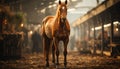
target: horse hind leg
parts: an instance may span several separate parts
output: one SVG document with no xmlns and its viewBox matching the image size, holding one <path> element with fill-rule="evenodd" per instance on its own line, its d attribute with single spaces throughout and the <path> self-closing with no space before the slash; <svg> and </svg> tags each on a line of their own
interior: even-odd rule
<svg viewBox="0 0 120 69">
<path fill-rule="evenodd" d="M 55 47 L 53 43 L 52 48 L 52 61 L 54 65 L 55 63 Z"/>
<path fill-rule="evenodd" d="M 50 39 L 46 37 L 43 37 L 43 42 L 44 50 L 44 54 L 46 62 L 46 67 L 49 67 L 49 58 L 50 46 Z"/>
</svg>

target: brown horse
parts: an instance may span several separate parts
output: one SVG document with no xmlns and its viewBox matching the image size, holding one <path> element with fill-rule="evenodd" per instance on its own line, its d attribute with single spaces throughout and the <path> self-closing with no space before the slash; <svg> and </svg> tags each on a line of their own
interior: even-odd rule
<svg viewBox="0 0 120 69">
<path fill-rule="evenodd" d="M 66 58 L 67 59 L 66 55 L 67 57 L 67 47 L 69 40 L 70 30 L 70 26 L 68 21 L 66 17 L 67 17 L 67 0 L 64 2 L 66 3 L 63 3 L 59 0 L 59 3 L 57 8 L 56 15 L 54 16 L 47 16 L 47 17 L 43 19 L 42 32 L 43 41 L 44 53 L 45 58 L 46 62 L 46 67 L 49 67 L 49 57 L 50 47 L 52 47 L 52 57 L 53 57 L 52 61 L 55 65 L 55 52 L 56 54 L 56 66 L 59 65 L 59 58 L 58 60 L 59 56 L 59 48 L 58 50 L 59 41 L 63 41 L 64 45 L 64 53 L 63 51 L 64 55 L 64 65 L 66 68 L 67 62 Z"/>
</svg>

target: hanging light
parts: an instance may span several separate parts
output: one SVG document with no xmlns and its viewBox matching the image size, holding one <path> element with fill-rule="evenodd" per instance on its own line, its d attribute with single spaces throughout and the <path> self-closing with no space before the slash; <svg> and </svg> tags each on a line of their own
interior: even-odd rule
<svg viewBox="0 0 120 69">
<path fill-rule="evenodd" d="M 30 31 L 30 34 L 33 34 L 33 31 Z"/>
<path fill-rule="evenodd" d="M 71 1 L 76 2 L 78 0 L 73 0 Z"/>
<path fill-rule="evenodd" d="M 22 27 L 25 25 L 22 23 L 21 26 Z"/>
<path fill-rule="evenodd" d="M 116 33 L 118 30 L 118 28 L 116 28 Z"/>
</svg>

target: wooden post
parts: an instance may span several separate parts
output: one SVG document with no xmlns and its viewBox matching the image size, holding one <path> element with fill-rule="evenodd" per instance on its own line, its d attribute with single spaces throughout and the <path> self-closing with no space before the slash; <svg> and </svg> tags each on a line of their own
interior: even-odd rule
<svg viewBox="0 0 120 69">
<path fill-rule="evenodd" d="M 94 29 L 94 43 L 93 54 L 96 54 L 96 43 L 95 40 L 96 42 L 96 37 L 95 33 L 96 33 L 95 27 L 95 23 L 96 22 L 92 21 Z"/>
<path fill-rule="evenodd" d="M 2 29 L 4 17 L 4 13 L 2 12 L 0 12 L 0 33 L 2 33 Z"/>
<path fill-rule="evenodd" d="M 111 22 L 110 21 L 111 25 L 111 32 L 110 43 L 113 43 L 114 29 L 113 20 L 112 14 L 110 14 L 110 18 Z M 115 52 L 113 50 L 116 48 L 112 47 L 111 48 L 111 56 L 113 56 Z"/>
<path fill-rule="evenodd" d="M 103 21 L 105 20 L 100 19 L 100 21 L 102 24 L 102 35 L 101 48 L 101 55 L 103 55 L 104 42 L 104 22 Z"/>
</svg>

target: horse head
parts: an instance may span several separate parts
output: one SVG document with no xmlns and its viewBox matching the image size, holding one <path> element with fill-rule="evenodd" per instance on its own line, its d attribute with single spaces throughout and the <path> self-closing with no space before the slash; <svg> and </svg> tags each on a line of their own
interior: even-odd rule
<svg viewBox="0 0 120 69">
<path fill-rule="evenodd" d="M 58 8 L 57 13 L 58 11 L 58 15 L 60 18 L 61 22 L 65 22 L 66 21 L 67 13 L 67 0 L 64 1 L 66 2 L 63 3 L 59 0 Z"/>
</svg>

